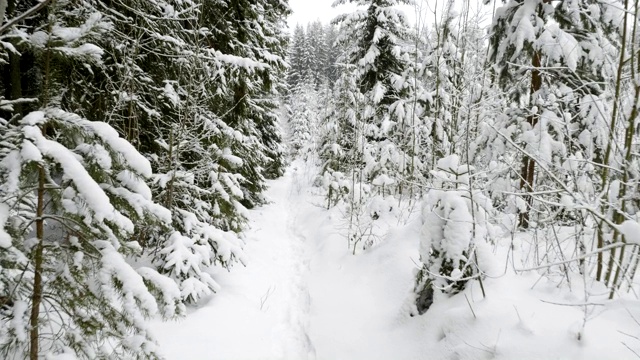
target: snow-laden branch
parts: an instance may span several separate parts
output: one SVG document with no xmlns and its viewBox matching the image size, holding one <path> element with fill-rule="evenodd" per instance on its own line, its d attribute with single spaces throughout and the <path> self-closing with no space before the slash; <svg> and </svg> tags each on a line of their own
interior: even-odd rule
<svg viewBox="0 0 640 360">
<path fill-rule="evenodd" d="M 34 6 L 22 14 L 7 22 L 7 23 L 0 27 L 0 35 L 7 30 L 12 26 L 22 20 L 28 17 L 42 9 L 48 5 L 52 0 L 43 0 L 42 2 Z M 1 5 L 6 4 L 7 0 L 0 0 L 0 10 L 3 14 L 4 10 Z M 3 18 L 4 14 L 0 18 L 0 22 Z"/>
<path fill-rule="evenodd" d="M 552 267 L 566 264 L 579 261 L 584 260 L 591 257 L 596 255 L 599 253 L 603 253 L 608 251 L 614 249 L 620 248 L 626 246 L 637 246 L 638 244 L 634 242 L 632 243 L 616 242 L 618 243 L 611 244 L 590 252 L 574 258 L 556 262 L 538 266 L 529 268 L 525 268 L 515 269 L 517 271 L 531 271 L 545 269 Z"/>
<path fill-rule="evenodd" d="M 539 168 L 543 170 L 555 183 L 577 203 L 578 202 L 574 194 L 551 170 L 547 168 L 545 164 L 539 161 L 531 154 L 508 137 L 503 134 L 491 124 L 486 124 L 490 127 L 500 136 L 504 138 L 507 142 L 517 150 L 532 159 L 537 163 Z M 593 207 L 576 205 L 572 207 L 575 210 L 585 210 L 592 214 L 592 215 L 615 229 L 618 225 L 614 223 L 605 216 L 597 211 Z"/>
</svg>

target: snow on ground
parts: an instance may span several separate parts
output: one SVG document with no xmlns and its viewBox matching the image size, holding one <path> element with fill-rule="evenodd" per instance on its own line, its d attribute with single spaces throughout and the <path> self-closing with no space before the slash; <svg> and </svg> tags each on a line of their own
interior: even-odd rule
<svg viewBox="0 0 640 360">
<path fill-rule="evenodd" d="M 298 161 L 289 168 L 284 177 L 271 182 L 267 195 L 273 203 L 251 211 L 252 228 L 247 234 L 246 253 L 249 259 L 248 267 L 237 266 L 230 271 L 213 274 L 223 289 L 177 322 L 154 322 L 154 331 L 169 360 L 242 359 L 345 360 L 402 359 L 635 359 L 640 352 L 640 301 L 627 299 L 607 302 L 605 290 L 589 286 L 587 291 L 600 293 L 589 297 L 587 306 L 574 306 L 584 304 L 584 289 L 579 278 L 572 279 L 572 291 L 534 272 L 517 275 L 505 261 L 510 239 L 486 250 L 485 258 L 492 262 L 484 267 L 493 269 L 484 281 L 486 299 L 482 295 L 478 282 L 468 287 L 463 293 L 436 303 L 422 316 L 411 317 L 412 291 L 418 253 L 420 220 L 409 221 L 408 225 L 390 230 L 388 236 L 376 246 L 356 256 L 352 255 L 342 234 L 344 221 L 338 209 L 325 210 L 310 184 L 315 170 Z"/>
<path fill-rule="evenodd" d="M 169 359 L 300 359 L 313 358 L 314 350 L 308 336 L 309 298 L 307 277 L 309 273 L 306 241 L 296 221 L 296 210 L 301 203 L 293 192 L 294 171 L 290 169 L 284 177 L 270 183 L 270 189 L 267 195 L 273 203 L 252 211 L 252 229 L 247 234 L 247 245 L 245 251 L 250 264 L 246 267 L 237 265 L 228 273 L 221 271 L 212 275 L 224 289 L 193 311 L 182 321 L 155 324 L 158 339 Z"/>
</svg>

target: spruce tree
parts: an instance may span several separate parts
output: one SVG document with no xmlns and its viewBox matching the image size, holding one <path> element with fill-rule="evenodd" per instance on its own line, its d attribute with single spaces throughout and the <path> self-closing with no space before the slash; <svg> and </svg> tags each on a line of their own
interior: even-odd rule
<svg viewBox="0 0 640 360">
<path fill-rule="evenodd" d="M 206 5 L 203 15 L 212 21 L 216 20 L 215 31 L 209 39 L 210 45 L 220 53 L 220 59 L 225 64 L 223 96 L 214 101 L 223 114 L 222 120 L 243 135 L 243 145 L 231 150 L 245 161 L 239 170 L 244 179 L 241 184 L 245 196 L 242 202 L 248 208 L 264 202 L 261 192 L 265 189 L 265 179 L 279 176 L 283 173 L 284 162 L 278 125 L 278 101 L 285 88 L 282 75 L 285 68 L 286 40 L 283 32 L 284 18 L 290 11 L 286 2 L 260 1 L 256 3 L 248 1 L 220 1 L 219 6 Z"/>
<path fill-rule="evenodd" d="M 289 66 L 287 73 L 287 78 L 288 86 L 290 91 L 295 91 L 301 84 L 306 75 L 307 70 L 305 64 L 307 54 L 304 53 L 305 35 L 305 29 L 298 23 L 294 29 L 294 31 L 290 43 L 289 54 L 288 58 Z"/>
<path fill-rule="evenodd" d="M 483 241 L 488 235 L 487 219 L 491 209 L 490 201 L 479 191 L 469 187 L 469 179 L 475 172 L 474 168 L 466 164 L 461 164 L 459 155 L 450 155 L 438 161 L 432 172 L 434 189 L 430 190 L 422 209 L 422 225 L 420 235 L 420 258 L 423 264 L 417 274 L 416 285 L 416 306 L 419 314 L 425 313 L 433 303 L 444 295 L 454 295 L 462 290 L 470 280 L 481 277 L 475 254 L 478 242 Z"/>
<path fill-rule="evenodd" d="M 537 180 L 535 175 L 537 159 L 549 164 L 557 165 L 559 158 L 563 156 L 565 149 L 556 129 L 562 116 L 554 108 L 550 78 L 546 74 L 544 68 L 547 58 L 546 48 L 539 46 L 540 40 L 544 38 L 545 30 L 554 12 L 554 6 L 548 0 L 513 0 L 497 10 L 494 18 L 490 40 L 490 52 L 489 61 L 493 63 L 497 82 L 508 93 L 509 99 L 508 108 L 500 118 L 507 123 L 496 124 L 497 129 L 511 129 L 504 138 L 498 141 L 503 141 L 508 149 L 512 143 L 520 146 L 522 163 L 518 179 L 519 187 L 524 193 L 523 197 L 515 199 L 515 205 L 518 209 L 519 225 L 524 228 L 529 227 L 533 196 L 526 194 L 533 191 Z M 525 74 L 528 81 L 518 81 Z"/>
<path fill-rule="evenodd" d="M 362 143 L 361 158 L 355 161 L 362 163 L 360 180 L 374 185 L 382 192 L 395 192 L 397 181 L 407 165 L 407 158 L 399 145 L 403 136 L 401 131 L 396 131 L 394 127 L 403 122 L 406 114 L 404 101 L 408 95 L 402 75 L 406 65 L 402 42 L 408 37 L 408 26 L 405 16 L 394 6 L 409 3 L 405 1 L 387 0 L 358 1 L 366 7 L 353 13 L 342 15 L 335 19 L 334 23 L 342 28 L 337 42 L 348 49 L 341 60 L 354 66 L 358 90 L 366 99 L 356 118 L 362 125 L 361 139 L 354 139 L 356 143 Z M 337 5 L 349 2 L 344 0 L 334 3 Z"/>
<path fill-rule="evenodd" d="M 112 356 L 159 357 L 157 346 L 148 332 L 145 317 L 159 314 L 172 318 L 183 312 L 179 290 L 175 283 L 148 267 L 130 265 L 125 259 L 139 256 L 142 250 L 135 238 L 137 221 L 169 228 L 172 216 L 167 209 L 153 202 L 144 178 L 151 175 L 150 163 L 105 123 L 89 121 L 54 107 L 42 111 L 31 112 L 15 125 L 0 119 L 0 131 L 7 136 L 0 155 L 1 203 L 0 219 L 3 226 L 0 232 L 4 239 L 0 250 L 2 274 L 0 281 L 3 301 L 0 336 L 0 353 L 6 358 L 29 357 L 36 360 L 42 354 L 59 354 L 66 353 L 84 358 L 96 358 Z"/>
<path fill-rule="evenodd" d="M 27 71 L 40 77 L 25 89 L 13 84 L 7 100 L 0 98 L 5 114 L 0 120 L 0 133 L 4 134 L 0 148 L 0 223 L 1 309 L 0 352 L 4 358 L 38 358 L 44 355 L 66 354 L 83 358 L 122 357 L 156 358 L 160 356 L 146 325 L 145 317 L 160 314 L 169 318 L 183 313 L 180 292 L 175 283 L 152 268 L 132 264 L 127 260 L 141 257 L 142 223 L 151 228 L 166 229 L 171 228 L 171 212 L 154 202 L 147 182 L 153 174 L 149 161 L 141 155 L 110 126 L 103 122 L 88 120 L 71 111 L 82 112 L 86 103 L 74 100 L 74 83 L 68 83 L 69 78 L 98 72 L 104 65 L 104 48 L 97 45 L 112 27 L 110 21 L 88 3 L 58 1 L 45 7 L 35 5 L 32 9 L 41 10 L 18 29 L 10 27 L 7 31 L 19 33 L 22 40 L 19 49 L 10 49 L 24 64 Z M 20 96 L 27 106 L 16 109 L 14 96 Z M 21 72 L 9 65 L 9 77 Z"/>
<path fill-rule="evenodd" d="M 342 56 L 342 49 L 336 41 L 338 36 L 338 31 L 335 25 L 331 24 L 326 24 L 324 31 L 325 36 L 323 45 L 326 49 L 324 69 L 324 76 L 331 85 L 335 84 L 340 76 L 340 68 L 337 63 L 339 58 Z"/>
</svg>

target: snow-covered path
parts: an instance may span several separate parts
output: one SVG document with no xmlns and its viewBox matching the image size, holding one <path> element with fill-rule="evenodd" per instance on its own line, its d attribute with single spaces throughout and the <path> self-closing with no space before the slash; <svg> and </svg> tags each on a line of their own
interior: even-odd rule
<svg viewBox="0 0 640 360">
<path fill-rule="evenodd" d="M 299 221 L 301 203 L 305 200 L 301 195 L 300 178 L 297 170 L 291 167 L 282 178 L 270 182 L 266 196 L 273 202 L 260 208 L 251 211 L 251 228 L 246 235 L 247 245 L 245 249 L 249 262 L 247 268 L 237 264 L 230 273 L 222 272 L 213 275 L 223 288 L 221 292 L 203 301 L 200 308 L 191 310 L 187 318 L 179 322 L 158 323 L 154 325 L 159 340 L 169 359 L 315 359 L 315 350 L 309 336 L 310 302 L 308 283 L 310 257 L 304 224 Z"/>
<path fill-rule="evenodd" d="M 247 232 L 245 252 L 249 260 L 247 267 L 237 266 L 230 271 L 212 274 L 223 288 L 219 293 L 203 301 L 199 308 L 191 310 L 186 319 L 176 322 L 154 324 L 156 335 L 169 360 L 227 359 L 314 360 L 412 358 L 406 351 L 416 348 L 407 344 L 408 339 L 396 321 L 403 318 L 397 305 L 404 301 L 412 286 L 412 255 L 406 253 L 396 240 L 372 250 L 367 258 L 351 255 L 340 229 L 343 222 L 339 213 L 327 211 L 319 203 L 322 199 L 311 194 L 311 179 L 315 169 L 306 168 L 303 162 L 295 162 L 282 178 L 270 182 L 266 195 L 272 202 L 250 212 L 252 229 Z M 416 234 L 399 238 L 415 243 Z M 406 275 L 398 277 L 398 271 Z"/>
<path fill-rule="evenodd" d="M 264 241 L 270 243 L 269 250 L 265 252 L 270 255 L 270 262 L 277 274 L 272 289 L 273 298 L 268 299 L 270 308 L 274 309 L 278 317 L 278 325 L 271 336 L 275 349 L 274 354 L 276 358 L 292 359 L 302 359 L 313 358 L 315 351 L 308 334 L 310 302 L 308 285 L 309 263 L 309 256 L 308 245 L 296 217 L 300 209 L 299 196 L 294 191 L 293 183 L 297 180 L 297 171 L 289 169 L 283 180 L 272 182 L 268 196 L 277 201 L 261 210 L 256 220 L 261 226 L 250 233 L 254 241 Z"/>
</svg>

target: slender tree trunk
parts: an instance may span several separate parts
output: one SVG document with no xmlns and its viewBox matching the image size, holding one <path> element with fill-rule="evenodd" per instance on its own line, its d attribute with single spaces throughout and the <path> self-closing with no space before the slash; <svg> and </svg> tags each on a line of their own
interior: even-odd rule
<svg viewBox="0 0 640 360">
<path fill-rule="evenodd" d="M 9 99 L 16 100 L 22 97 L 21 76 L 20 55 L 9 52 L 9 56 L 10 90 Z M 23 115 L 23 107 L 21 103 L 17 103 L 13 105 L 14 109 L 14 114 L 19 115 Z"/>
<path fill-rule="evenodd" d="M 621 42 L 621 46 L 617 69 L 615 90 L 612 113 L 609 131 L 609 140 L 605 152 L 601 177 L 602 187 L 602 193 L 606 199 L 606 194 L 611 182 L 609 178 L 609 164 L 612 151 L 619 108 L 621 89 L 625 59 L 627 40 L 628 35 L 627 30 L 628 24 L 627 20 L 629 16 L 624 16 L 622 37 Z M 603 280 L 603 267 L 604 261 L 602 252 L 599 252 L 597 259 L 597 272 L 596 279 L 600 281 Z M 597 244 L 598 248 L 604 247 L 604 233 L 606 225 L 601 221 L 598 225 L 598 233 Z M 610 252 L 611 257 L 608 266 L 607 273 L 604 280 L 608 283 L 611 275 L 615 253 L 615 249 Z M 607 213 L 606 202 L 602 201 L 601 209 L 603 214 Z M 617 236 L 617 229 L 613 229 L 613 235 L 612 240 L 615 240 Z M 624 0 L 624 9 L 628 9 L 628 0 Z M 614 219 L 618 216 L 615 214 Z"/>
<path fill-rule="evenodd" d="M 535 160 L 524 154 L 522 161 L 522 165 L 520 187 L 521 190 L 527 193 L 532 192 L 534 186 Z M 542 83 L 542 77 L 539 69 L 541 65 L 541 55 L 537 50 L 532 57 L 531 85 L 530 88 L 530 103 L 532 104 L 535 98 L 536 93 L 541 89 Z M 533 204 L 533 199 L 531 195 L 525 194 L 523 198 L 526 204 L 526 210 L 519 213 L 519 226 L 523 228 L 528 228 L 530 223 L 530 211 Z M 531 114 L 526 118 L 532 129 L 537 124 L 539 115 Z"/>
<path fill-rule="evenodd" d="M 627 188 L 634 175 L 631 170 L 633 167 L 632 161 L 633 153 L 633 139 L 636 132 L 636 120 L 638 116 L 638 106 L 640 103 L 640 86 L 634 83 L 634 97 L 633 106 L 627 120 L 627 127 L 625 131 L 623 173 L 623 178 L 620 184 L 620 188 L 618 196 L 620 200 L 620 209 L 614 213 L 614 223 L 621 224 L 625 219 L 624 212 L 626 211 L 627 203 L 626 197 L 627 193 Z M 620 278 L 621 272 L 623 279 L 626 274 L 632 259 L 627 260 L 625 256 L 625 247 L 622 247 L 619 254 L 618 261 L 614 277 L 611 284 L 610 294 L 609 298 L 611 299 L 615 296 L 615 291 L 619 288 L 622 282 Z M 631 56 L 630 60 L 631 78 L 635 79 L 637 74 L 635 66 L 636 58 L 634 46 L 636 42 L 637 18 L 634 20 L 631 38 Z M 626 242 L 625 236 L 618 233 L 618 236 L 622 242 Z M 634 14 L 637 14 L 638 4 L 637 0 L 636 1 Z M 613 258 L 615 254 L 613 251 L 610 256 Z M 632 256 L 635 252 L 635 247 L 632 252 Z M 629 274 L 631 277 L 635 274 Z"/>
<path fill-rule="evenodd" d="M 30 318 L 30 360 L 38 360 L 39 350 L 39 319 L 40 307 L 42 300 L 43 287 L 42 274 L 44 258 L 43 250 L 44 248 L 44 205 L 46 189 L 45 188 L 45 169 L 40 165 L 38 172 L 37 206 L 36 213 L 36 237 L 38 241 L 36 246 L 33 260 L 34 266 L 34 278 L 32 296 L 32 304 Z M 49 97 L 50 65 L 51 59 L 49 45 L 48 43 L 44 59 L 44 80 L 42 96 L 42 104 L 45 109 L 48 105 Z M 47 26 L 50 34 L 53 27 L 52 20 Z M 47 134 L 46 123 L 41 130 L 43 134 Z"/>
<path fill-rule="evenodd" d="M 174 137 L 173 126 L 170 130 L 169 147 L 169 171 L 172 173 L 171 178 L 168 184 L 165 202 L 165 208 L 172 209 L 173 198 L 175 175 L 176 177 L 176 170 L 174 166 Z"/>
<path fill-rule="evenodd" d="M 43 253 L 44 231 L 44 222 L 43 218 L 44 210 L 45 180 L 45 175 L 44 170 L 41 166 L 39 169 L 39 178 L 37 198 L 36 227 L 36 237 L 38 241 L 36 246 L 33 260 L 34 266 L 34 279 L 32 297 L 32 303 L 30 319 L 30 360 L 38 360 L 39 348 L 39 320 L 40 306 L 42 298 L 42 275 Z"/>
</svg>

